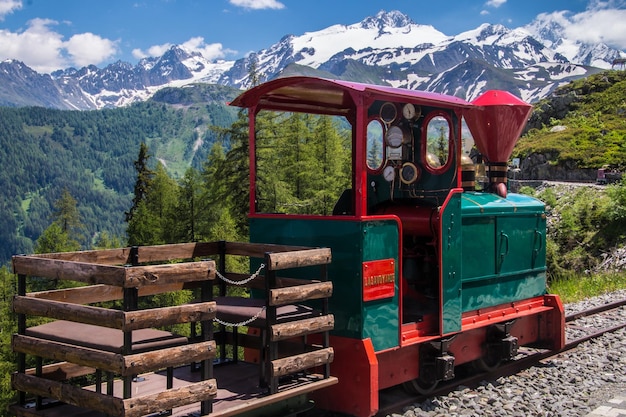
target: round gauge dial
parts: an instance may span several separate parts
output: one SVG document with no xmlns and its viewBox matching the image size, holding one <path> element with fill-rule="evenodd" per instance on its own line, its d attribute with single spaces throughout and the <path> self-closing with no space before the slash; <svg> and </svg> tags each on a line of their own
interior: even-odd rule
<svg viewBox="0 0 626 417">
<path fill-rule="evenodd" d="M 419 177 L 419 169 L 413 163 L 409 162 L 405 162 L 402 166 L 400 170 L 400 179 L 403 183 L 407 184 L 411 184 L 417 181 Z"/>
<path fill-rule="evenodd" d="M 402 112 L 404 118 L 408 120 L 413 120 L 419 117 L 421 113 L 421 109 L 410 103 L 408 103 L 403 106 Z"/>
<path fill-rule="evenodd" d="M 394 104 L 390 102 L 385 102 L 380 109 L 380 118 L 384 123 L 389 124 L 393 123 L 397 116 L 397 110 Z"/>
<path fill-rule="evenodd" d="M 400 147 L 404 142 L 405 134 L 403 130 L 398 126 L 391 126 L 387 131 L 385 136 L 385 140 L 388 146 L 395 148 Z"/>
<path fill-rule="evenodd" d="M 392 166 L 388 166 L 384 168 L 383 172 L 383 176 L 386 181 L 391 182 L 395 179 L 396 171 L 395 173 L 395 168 Z"/>
</svg>

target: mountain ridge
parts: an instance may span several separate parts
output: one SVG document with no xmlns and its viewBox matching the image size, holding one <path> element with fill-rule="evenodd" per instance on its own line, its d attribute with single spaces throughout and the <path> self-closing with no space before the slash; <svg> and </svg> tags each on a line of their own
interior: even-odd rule
<svg viewBox="0 0 626 417">
<path fill-rule="evenodd" d="M 607 69 L 616 58 L 626 57 L 625 53 L 602 44 L 589 45 L 567 39 L 562 25 L 555 16 L 541 15 L 528 26 L 510 29 L 498 24 L 484 24 L 475 29 L 449 36 L 428 25 L 415 23 L 410 17 L 397 10 L 383 11 L 350 25 L 333 25 L 319 31 L 285 35 L 277 43 L 235 61 L 208 61 L 199 53 L 175 44 L 161 56 L 142 59 L 135 65 L 119 60 L 101 69 L 93 65 L 56 71 L 51 74 L 39 74 L 18 61 L 8 60 L 0 64 L 0 105 L 11 106 L 33 105 L 63 109 L 85 110 L 118 107 L 145 100 L 163 87 L 178 87 L 197 82 L 222 85 L 243 89 L 250 87 L 249 66 L 254 60 L 261 80 L 267 80 L 288 74 L 297 75 L 296 67 L 309 74 L 323 73 L 336 78 L 458 95 L 467 92 L 463 99 L 472 100 L 485 88 L 501 86 L 527 101 L 534 103 L 567 82 Z M 482 60 L 486 66 L 470 64 Z M 472 85 L 477 79 L 480 89 Z M 459 78 L 460 67 L 465 70 Z"/>
</svg>

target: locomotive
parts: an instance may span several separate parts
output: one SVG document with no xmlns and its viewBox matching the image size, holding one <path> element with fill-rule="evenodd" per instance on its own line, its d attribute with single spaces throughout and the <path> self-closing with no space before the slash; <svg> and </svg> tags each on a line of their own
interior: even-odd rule
<svg viewBox="0 0 626 417">
<path fill-rule="evenodd" d="M 441 94 L 311 77 L 286 77 L 260 84 L 237 97 L 230 105 L 248 109 L 250 162 L 250 241 L 331 248 L 333 260 L 327 273 L 334 286 L 329 308 L 336 320 L 329 340 L 335 354 L 330 373 L 338 378 L 338 385 L 312 393 L 318 407 L 364 417 L 377 413 L 380 390 L 399 384 L 416 393 L 429 393 L 439 382 L 453 378 L 457 366 L 470 363 L 487 370 L 515 357 L 521 345 L 557 350 L 564 345 L 564 315 L 561 300 L 546 291 L 546 218 L 544 204 L 532 197 L 507 192 L 507 162 L 533 107 L 505 91 L 490 90 L 471 102 Z M 351 131 L 351 184 L 342 195 L 330 215 L 284 214 L 264 211 L 261 181 L 272 172 L 256 154 L 265 145 L 255 120 L 264 111 L 307 113 L 341 118 Z M 485 162 L 483 185 L 476 182 L 479 171 L 468 157 L 467 128 Z"/>
<path fill-rule="evenodd" d="M 564 346 L 564 308 L 558 296 L 547 293 L 545 204 L 531 197 L 507 192 L 507 162 L 532 108 L 506 91 L 489 90 L 471 102 L 447 95 L 314 77 L 299 76 L 274 79 L 249 89 L 229 104 L 249 111 L 249 242 L 202 242 L 13 257 L 13 268 L 19 279 L 13 305 L 19 327 L 11 342 L 19 364 L 11 379 L 19 401 L 9 409 L 18 417 L 98 415 L 135 417 L 167 411 L 169 415 L 291 415 L 310 406 L 360 417 L 371 417 L 379 411 L 379 391 L 399 385 L 413 393 L 428 394 L 442 381 L 451 380 L 463 364 L 488 371 L 517 356 L 520 346 L 556 350 Z M 313 214 L 289 209 L 292 200 L 281 204 L 274 165 L 287 162 L 281 153 L 301 146 L 277 139 L 265 115 L 280 123 L 295 114 L 330 120 L 348 133 L 348 147 L 349 151 L 350 167 L 344 174 L 346 187 L 329 209 Z M 139 297 L 190 289 L 200 298 L 175 306 L 140 308 Z M 84 284 L 28 294 L 28 277 L 75 281 Z M 226 271 L 229 256 L 247 256 L 252 276 Z M 233 297 L 226 285 L 248 285 L 251 297 Z M 189 334 L 174 333 L 172 325 L 190 324 Z M 478 165 L 468 156 L 475 145 L 483 161 Z M 106 307 L 120 299 L 120 308 Z M 50 319 L 32 321 L 30 315 Z M 317 185 L 331 179 L 318 177 Z M 305 163 L 295 169 L 308 170 Z"/>
</svg>

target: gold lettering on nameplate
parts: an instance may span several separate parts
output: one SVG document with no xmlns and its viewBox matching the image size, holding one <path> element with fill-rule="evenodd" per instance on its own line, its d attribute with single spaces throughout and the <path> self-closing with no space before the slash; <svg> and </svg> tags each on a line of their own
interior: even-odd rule
<svg viewBox="0 0 626 417">
<path fill-rule="evenodd" d="M 394 259 L 385 259 L 363 262 L 362 267 L 363 300 L 368 301 L 392 297 L 395 295 L 396 275 Z"/>
</svg>

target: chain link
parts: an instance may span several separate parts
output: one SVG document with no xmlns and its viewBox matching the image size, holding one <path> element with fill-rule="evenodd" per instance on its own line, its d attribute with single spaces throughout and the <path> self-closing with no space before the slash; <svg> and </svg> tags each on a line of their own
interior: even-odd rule
<svg viewBox="0 0 626 417">
<path fill-rule="evenodd" d="M 258 276 L 262 270 L 265 266 L 265 264 L 261 263 L 261 264 L 257 271 L 249 277 L 243 280 L 239 281 L 237 281 L 231 280 L 227 278 L 218 271 L 216 269 L 216 275 L 221 279 L 227 283 L 232 285 L 236 285 L 239 286 L 244 285 L 258 277 Z"/>
<path fill-rule="evenodd" d="M 244 285 L 258 277 L 260 273 L 265 266 L 262 262 L 256 272 L 249 277 L 243 280 L 239 281 L 230 280 L 224 276 L 218 271 L 216 271 L 216 275 L 221 279 L 227 283 L 233 285 L 239 286 Z M 214 320 L 218 323 L 225 326 L 236 327 L 244 326 L 250 324 L 262 315 L 266 308 L 264 305 L 257 313 L 250 318 L 246 320 L 236 323 L 232 323 L 220 320 L 216 317 Z"/>
<path fill-rule="evenodd" d="M 232 323 L 221 320 L 216 317 L 214 320 L 218 323 L 225 326 L 234 327 L 246 326 L 254 321 L 262 315 L 266 308 L 264 305 L 255 315 L 248 319 L 237 323 Z"/>
</svg>

